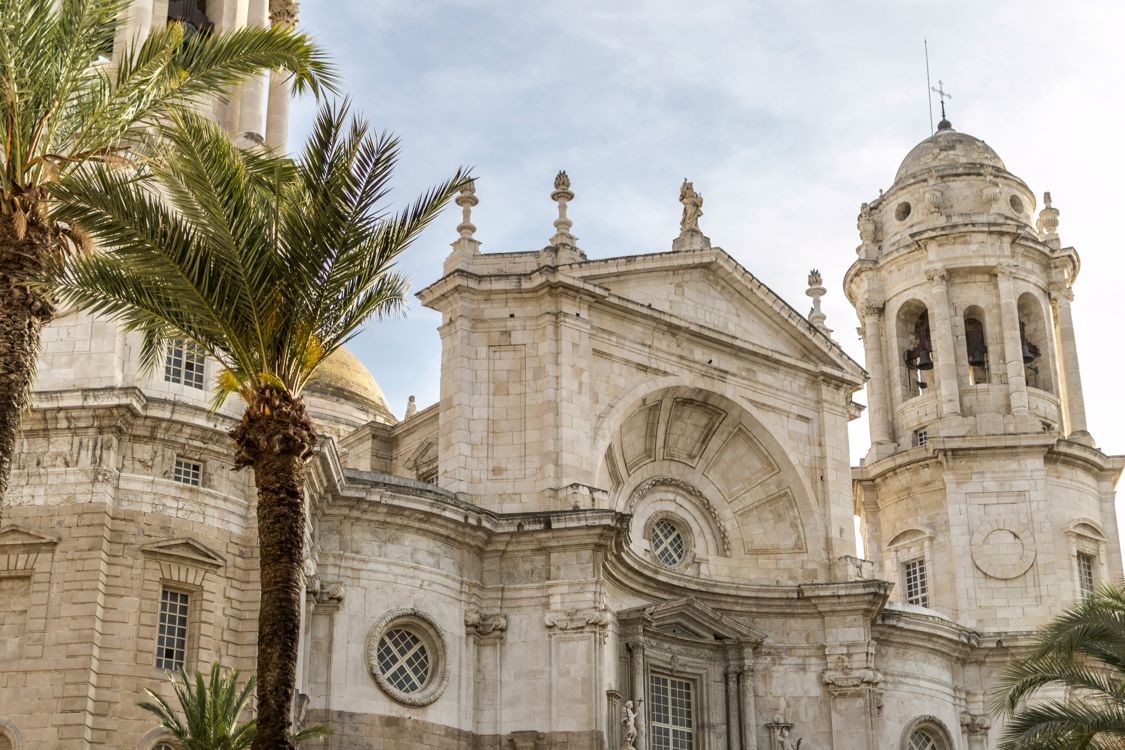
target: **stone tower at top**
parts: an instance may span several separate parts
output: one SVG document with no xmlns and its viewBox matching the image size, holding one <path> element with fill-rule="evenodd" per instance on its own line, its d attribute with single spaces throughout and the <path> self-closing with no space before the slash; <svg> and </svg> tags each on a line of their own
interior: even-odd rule
<svg viewBox="0 0 1125 750">
<path fill-rule="evenodd" d="M 1057 212 L 1048 193 L 1037 216 L 1035 195 L 984 141 L 957 131 L 944 119 L 937 132 L 914 147 L 903 161 L 889 190 L 860 208 L 858 257 L 846 275 L 845 290 L 860 317 L 865 348 L 872 447 L 856 474 L 856 508 L 863 517 L 868 555 L 896 585 L 893 599 L 937 610 L 963 625 L 987 631 L 1011 631 L 1035 627 L 1103 578 L 1118 575 L 1121 567 L 1112 489 L 1123 462 L 1096 449 L 1087 429 L 1070 306 L 1080 260 L 1074 249 L 1060 245 Z"/>
<path fill-rule="evenodd" d="M 1051 206 L 1049 193 L 1037 220 L 1035 195 L 983 140 L 956 131 L 943 119 L 936 134 L 915 146 L 903 161 L 888 192 L 862 207 L 858 221 L 861 243 L 845 283 L 847 295 L 861 316 L 869 376 L 869 412 L 873 445 L 869 460 L 876 460 L 939 436 L 991 435 L 1058 431 L 1079 443 L 1093 445 L 1086 426 L 1079 369 L 1070 314 L 1071 287 L 1080 266 L 1075 249 L 1061 247 L 1057 233 L 1059 211 Z"/>
</svg>

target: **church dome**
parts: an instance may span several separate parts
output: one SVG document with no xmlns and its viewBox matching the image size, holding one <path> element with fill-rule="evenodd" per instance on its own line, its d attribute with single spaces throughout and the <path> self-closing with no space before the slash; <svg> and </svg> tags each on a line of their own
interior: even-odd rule
<svg viewBox="0 0 1125 750">
<path fill-rule="evenodd" d="M 916 145 L 906 156 L 896 174 L 895 183 L 937 167 L 952 166 L 966 166 L 989 167 L 1006 171 L 1004 163 L 993 149 L 983 141 L 970 135 L 955 131 L 947 121 L 943 120 L 935 134 Z"/>
<path fill-rule="evenodd" d="M 314 377 L 308 384 L 305 389 L 308 394 L 329 400 L 348 402 L 389 419 L 391 423 L 395 421 L 381 388 L 375 378 L 356 356 L 341 346 L 331 354 L 319 367 Z"/>
</svg>

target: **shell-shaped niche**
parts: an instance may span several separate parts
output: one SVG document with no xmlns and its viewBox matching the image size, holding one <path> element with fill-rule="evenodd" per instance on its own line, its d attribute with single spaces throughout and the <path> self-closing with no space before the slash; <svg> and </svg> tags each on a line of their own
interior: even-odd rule
<svg viewBox="0 0 1125 750">
<path fill-rule="evenodd" d="M 713 579 L 785 584 L 814 579 L 825 558 L 817 509 L 786 449 L 747 408 L 715 392 L 678 386 L 652 393 L 632 404 L 617 406 L 611 440 L 605 448 L 602 473 L 618 511 L 630 514 L 629 549 L 633 559 L 655 573 L 663 571 Z"/>
</svg>

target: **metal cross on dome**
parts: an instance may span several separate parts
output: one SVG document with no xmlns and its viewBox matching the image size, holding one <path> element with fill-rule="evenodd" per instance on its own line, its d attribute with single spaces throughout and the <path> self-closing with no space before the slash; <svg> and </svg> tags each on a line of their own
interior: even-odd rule
<svg viewBox="0 0 1125 750">
<path fill-rule="evenodd" d="M 949 93 L 944 91 L 943 85 L 943 81 L 939 79 L 939 87 L 931 87 L 931 89 L 934 93 L 938 93 L 941 106 L 942 118 L 944 121 L 946 118 L 946 114 L 944 105 L 946 99 L 951 99 L 952 95 Z"/>
</svg>

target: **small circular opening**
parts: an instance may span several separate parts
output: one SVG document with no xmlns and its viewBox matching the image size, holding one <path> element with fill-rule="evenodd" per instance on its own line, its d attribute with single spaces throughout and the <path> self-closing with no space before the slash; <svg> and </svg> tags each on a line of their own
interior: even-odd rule
<svg viewBox="0 0 1125 750">
<path fill-rule="evenodd" d="M 895 217 L 898 221 L 902 221 L 910 216 L 912 209 L 910 202 L 903 202 L 899 203 L 895 210 Z"/>
<path fill-rule="evenodd" d="M 1016 195 L 1011 195 L 1009 201 L 1009 203 L 1013 211 L 1017 213 L 1023 213 L 1024 209 L 1024 205 L 1021 199 Z"/>
</svg>

